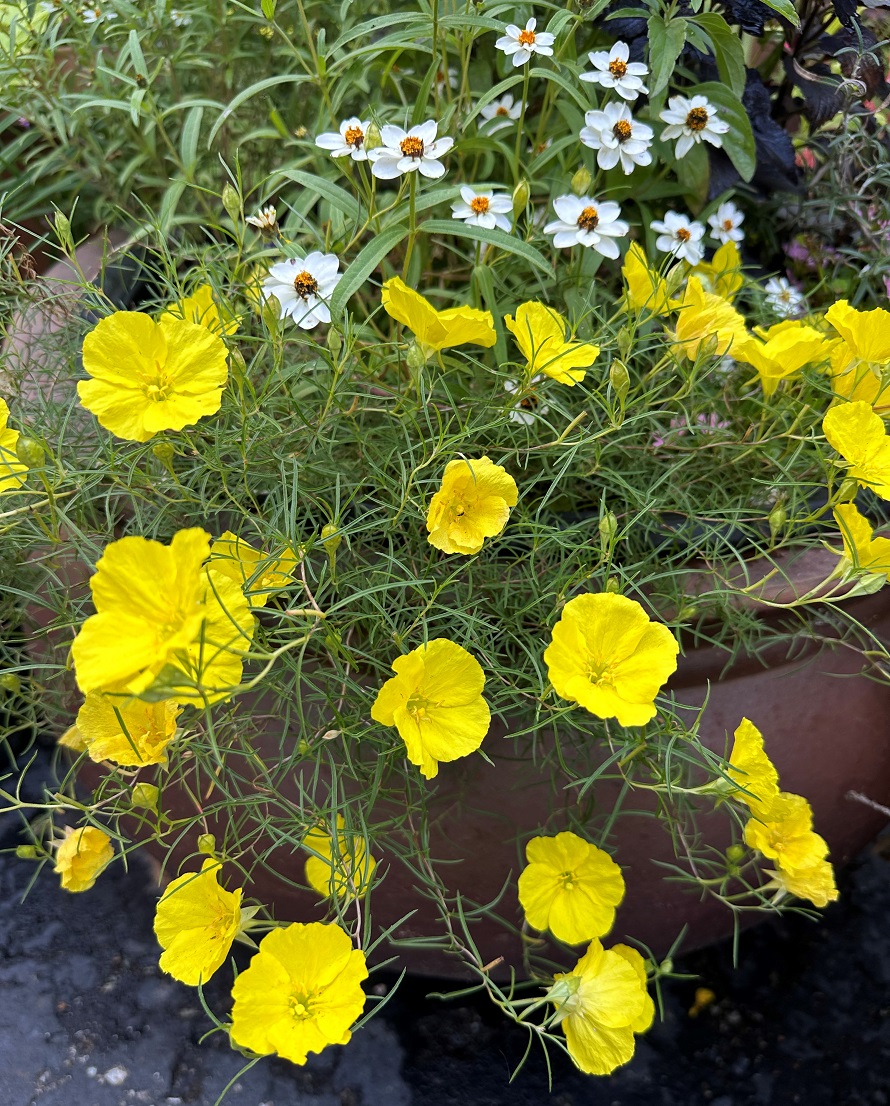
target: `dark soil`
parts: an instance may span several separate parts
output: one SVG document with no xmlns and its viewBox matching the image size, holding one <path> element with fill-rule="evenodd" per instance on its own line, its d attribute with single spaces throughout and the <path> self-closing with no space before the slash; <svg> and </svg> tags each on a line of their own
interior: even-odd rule
<svg viewBox="0 0 890 1106">
<path fill-rule="evenodd" d="M 556 1106 L 881 1106 L 890 1105 L 890 837 L 885 836 L 840 877 L 842 897 L 818 923 L 795 915 L 742 936 L 739 968 L 734 970 L 727 944 L 680 958 L 676 970 L 697 974 L 698 980 L 670 982 L 664 989 L 665 1017 L 639 1042 L 633 1062 L 608 1079 L 588 1079 L 554 1052 L 552 1093 L 542 1055 L 534 1053 L 512 1085 L 509 1076 L 525 1050 L 525 1034 L 507 1023 L 483 1000 L 437 1001 L 424 996 L 438 987 L 428 981 L 403 984 L 386 1008 L 343 1049 L 330 1049 L 303 1068 L 267 1058 L 236 1079 L 226 1102 L 263 1106 L 538 1106 L 550 1100 Z M 246 1063 L 218 1034 L 199 1042 L 212 1025 L 199 1004 L 197 993 L 160 974 L 151 926 L 156 896 L 150 875 L 135 860 L 128 874 L 115 864 L 88 894 L 63 893 L 48 870 L 29 888 L 34 866 L 8 853 L 0 855 L 0 1106 L 210 1106 Z M 207 1000 L 219 1014 L 227 1010 L 225 970 L 207 988 Z M 709 987 L 716 1001 L 691 1017 L 696 987 Z M 15 846 L 19 827 L 9 819 L 0 828 L 0 847 Z"/>
</svg>

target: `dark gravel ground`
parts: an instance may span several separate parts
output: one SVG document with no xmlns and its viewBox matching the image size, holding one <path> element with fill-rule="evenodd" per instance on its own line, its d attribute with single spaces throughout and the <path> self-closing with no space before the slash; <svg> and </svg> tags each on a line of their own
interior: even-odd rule
<svg viewBox="0 0 890 1106">
<path fill-rule="evenodd" d="M 303 1068 L 265 1059 L 236 1080 L 226 1101 L 236 1106 L 541 1106 L 705 1106 L 887 1106 L 890 1102 L 890 837 L 885 836 L 840 877 L 842 898 L 817 925 L 800 916 L 769 924 L 741 938 L 741 966 L 733 971 L 728 945 L 680 958 L 677 970 L 697 974 L 698 981 L 672 981 L 665 989 L 665 1020 L 639 1041 L 634 1061 L 609 1079 L 586 1079 L 556 1055 L 552 1093 L 541 1056 L 534 1056 L 512 1085 L 508 1076 L 525 1049 L 525 1034 L 504 1023 L 484 1001 L 460 1000 L 446 1004 L 425 998 L 433 983 L 404 983 L 383 1012 L 345 1048 L 330 1049 Z M 193 991 L 160 974 L 151 925 L 156 898 L 149 873 L 135 864 L 128 875 L 116 864 L 85 895 L 62 893 L 48 869 L 27 892 L 34 867 L 8 853 L 0 856 L 0 1106 L 210 1106 L 244 1063 L 218 1034 L 198 1043 L 211 1025 Z M 693 1018 L 689 1015 L 696 986 L 709 987 L 717 1000 Z M 208 995 L 216 1011 L 226 1011 L 226 982 L 214 980 Z M 16 826 L 0 826 L 0 848 L 16 844 Z"/>
</svg>

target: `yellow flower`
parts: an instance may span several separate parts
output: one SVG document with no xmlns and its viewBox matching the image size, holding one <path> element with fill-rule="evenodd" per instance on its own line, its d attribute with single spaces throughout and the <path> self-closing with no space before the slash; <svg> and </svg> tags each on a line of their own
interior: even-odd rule
<svg viewBox="0 0 890 1106">
<path fill-rule="evenodd" d="M 72 725 L 57 739 L 57 744 L 68 749 L 73 752 L 79 754 L 87 751 L 87 743 L 83 736 L 76 725 Z"/>
<path fill-rule="evenodd" d="M 890 311 L 879 308 L 868 311 L 858 311 L 844 299 L 832 305 L 826 313 L 825 318 L 843 339 L 834 345 L 831 354 L 832 386 L 835 394 L 850 401 L 865 401 L 881 412 L 890 406 L 890 375 L 886 372 L 890 366 Z"/>
<path fill-rule="evenodd" d="M 168 316 L 175 319 L 184 320 L 203 326 L 214 334 L 223 335 L 233 335 L 239 328 L 239 318 L 220 306 L 214 298 L 212 288 L 208 283 L 200 286 L 190 295 L 167 307 L 161 317 Z"/>
<path fill-rule="evenodd" d="M 556 938 L 569 944 L 577 944 L 605 934 L 611 929 L 615 916 L 615 909 L 623 899 L 625 886 L 621 870 L 608 853 L 567 830 L 552 837 L 534 837 L 526 846 L 527 866 L 518 879 L 519 900 L 529 925 L 540 931 L 549 930 Z"/>
<path fill-rule="evenodd" d="M 516 342 L 527 361 L 527 374 L 531 377 L 540 372 L 561 383 L 572 386 L 584 379 L 587 369 L 593 364 L 599 353 L 599 346 L 566 338 L 568 325 L 564 317 L 552 308 L 538 301 L 529 301 L 518 306 L 515 319 L 508 314 L 503 321 L 515 338 Z"/>
<path fill-rule="evenodd" d="M 786 893 L 812 902 L 816 907 L 823 908 L 840 897 L 835 883 L 833 867 L 827 860 L 821 860 L 810 867 L 794 871 L 774 870 L 765 869 L 766 874 L 772 877 L 771 884 Z"/>
<path fill-rule="evenodd" d="M 211 544 L 210 552 L 212 570 L 235 581 L 246 594 L 251 606 L 255 608 L 263 607 L 271 596 L 289 586 L 293 581 L 293 575 L 299 564 L 298 558 L 291 550 L 287 550 L 280 556 L 272 558 L 255 549 L 247 542 L 227 530 Z"/>
<path fill-rule="evenodd" d="M 125 696 L 110 696 L 94 690 L 86 698 L 77 715 L 76 727 L 92 760 L 98 762 L 110 760 L 124 767 L 137 767 L 150 764 L 167 764 L 166 749 L 175 736 L 177 719 L 182 710 L 173 701 L 145 702 Z"/>
<path fill-rule="evenodd" d="M 206 983 L 224 962 L 241 925 L 241 887 L 231 892 L 221 887 L 218 881 L 221 863 L 208 857 L 199 873 L 187 873 L 173 880 L 158 903 L 154 923 L 154 931 L 159 943 L 164 950 L 159 961 L 160 969 L 191 987 Z"/>
<path fill-rule="evenodd" d="M 718 248 L 710 262 L 701 262 L 691 270 L 691 275 L 700 279 L 705 290 L 732 303 L 744 282 L 741 270 L 741 257 L 736 242 L 729 241 Z"/>
<path fill-rule="evenodd" d="M 475 554 L 481 550 L 485 539 L 499 534 L 507 524 L 511 508 L 518 501 L 518 489 L 513 477 L 502 467 L 494 464 L 487 456 L 474 460 L 460 459 L 449 462 L 444 471 L 441 487 L 430 500 L 426 523 L 429 544 L 446 553 Z"/>
<path fill-rule="evenodd" d="M 385 281 L 382 290 L 382 305 L 389 315 L 412 331 L 426 358 L 443 349 L 466 344 L 479 345 L 488 348 L 496 343 L 496 334 L 491 312 L 463 306 L 438 311 L 420 294 L 407 286 L 399 277 Z"/>
<path fill-rule="evenodd" d="M 559 621 L 553 628 L 552 641 L 544 653 L 550 680 L 557 694 L 580 705 L 599 718 L 616 718 L 621 726 L 640 726 L 656 715 L 654 697 L 676 668 L 679 647 L 668 627 L 652 622 L 640 604 L 626 597 L 611 593 L 581 594 L 565 604 Z"/>
<path fill-rule="evenodd" d="M 645 960 L 637 950 L 629 946 L 620 943 L 613 946 L 610 951 L 619 955 L 634 968 L 644 993 L 644 1006 L 640 1016 L 631 1023 L 631 1028 L 635 1034 L 646 1032 L 651 1026 L 654 1020 L 655 1012 L 655 1004 L 648 992 L 647 987 L 648 979 Z"/>
<path fill-rule="evenodd" d="M 158 323 L 145 313 L 120 311 L 103 318 L 85 338 L 83 346 L 83 366 L 92 379 L 77 384 L 81 404 L 96 416 L 101 426 L 122 439 L 144 442 L 160 431 L 182 429 L 219 410 L 228 372 L 226 347 L 221 338 L 203 326 L 165 314 Z"/>
<path fill-rule="evenodd" d="M 812 830 L 812 809 L 806 799 L 796 794 L 780 792 L 765 803 L 751 803 L 752 819 L 745 825 L 745 840 L 750 847 L 758 850 L 764 857 L 774 860 L 783 872 L 792 874 L 813 867 L 825 859 L 829 849 L 823 838 Z"/>
<path fill-rule="evenodd" d="M 557 974 L 547 998 L 558 1007 L 553 1020 L 563 1028 L 570 1057 L 579 1069 L 588 1074 L 607 1075 L 631 1059 L 635 1050 L 634 1033 L 638 1027 L 650 1022 L 650 1000 L 646 990 L 645 971 L 629 954 L 634 951 L 623 946 L 606 951 L 598 940 L 594 940 L 570 973 Z"/>
<path fill-rule="evenodd" d="M 770 802 L 778 793 L 778 773 L 765 751 L 763 736 L 750 720 L 743 718 L 734 734 L 734 741 L 726 774 L 743 790 L 734 796 L 750 807 L 759 802 Z"/>
<path fill-rule="evenodd" d="M 890 499 L 890 439 L 885 432 L 883 420 L 873 410 L 870 404 L 863 400 L 834 406 L 826 414 L 822 423 L 822 428 L 829 443 L 850 465 L 848 475 L 859 482 L 864 487 L 871 487 L 881 498 Z"/>
<path fill-rule="evenodd" d="M 676 327 L 674 351 L 678 353 L 682 351 L 689 360 L 694 360 L 704 351 L 713 356 L 722 356 L 747 340 L 747 333 L 744 319 L 734 307 L 722 297 L 705 291 L 700 280 L 691 276 L 684 291 L 684 296 L 678 307 L 679 311 Z"/>
<path fill-rule="evenodd" d="M 25 483 L 25 474 L 28 470 L 28 466 L 18 461 L 16 453 L 17 442 L 20 436 L 19 432 L 8 428 L 9 407 L 4 400 L 0 397 L 0 494 L 11 491 Z"/>
<path fill-rule="evenodd" d="M 305 874 L 307 882 L 323 897 L 330 897 L 348 901 L 364 895 L 370 887 L 371 879 L 376 866 L 376 859 L 367 851 L 364 839 L 355 833 L 348 834 L 344 832 L 345 823 L 342 815 L 336 815 L 336 842 L 325 825 L 309 831 L 303 841 L 304 847 L 319 855 L 311 856 L 305 861 Z M 338 857 L 334 861 L 335 849 Z"/>
<path fill-rule="evenodd" d="M 622 270 L 626 288 L 625 300 L 629 308 L 638 311 L 646 311 L 656 316 L 666 314 L 673 309 L 674 303 L 668 289 L 668 284 L 658 273 L 650 269 L 644 251 L 638 243 L 633 242 L 627 252 Z"/>
<path fill-rule="evenodd" d="M 90 583 L 97 613 L 87 618 L 71 647 L 78 687 L 86 694 L 100 689 L 139 695 L 151 686 L 166 665 L 202 685 L 211 701 L 239 683 L 242 664 L 240 654 L 248 647 L 253 630 L 253 617 L 240 588 L 234 582 L 202 567 L 209 553 L 210 536 L 199 528 L 178 531 L 169 546 L 133 535 L 108 544 Z M 164 696 L 182 702 L 203 701 L 193 688 Z"/>
<path fill-rule="evenodd" d="M 798 372 L 807 365 L 816 364 L 828 358 L 830 344 L 821 332 L 798 320 L 786 320 L 769 328 L 755 328 L 753 335 L 733 346 L 732 354 L 735 360 L 751 365 L 758 371 L 765 397 L 770 397 L 774 393 L 780 381 Z"/>
<path fill-rule="evenodd" d="M 365 997 L 361 984 L 368 975 L 364 953 L 354 948 L 347 934 L 335 925 L 293 923 L 285 929 L 275 929 L 265 937 L 247 969 L 237 976 L 233 989 L 231 1038 L 236 1045 L 261 1055 L 276 1054 L 296 1064 L 304 1064 L 310 1052 L 318 1053 L 331 1044 L 346 1045 L 351 1038 L 351 1027 L 364 1010 Z"/>
<path fill-rule="evenodd" d="M 371 717 L 383 725 L 396 727 L 406 746 L 408 760 L 419 767 L 422 775 L 429 780 L 437 775 L 439 762 L 449 762 L 472 753 L 481 745 L 490 725 L 490 711 L 482 695 L 485 677 L 477 660 L 463 648 L 450 640 L 438 638 L 393 661 L 392 667 L 396 674 L 381 687 L 371 710 Z"/>
<path fill-rule="evenodd" d="M 58 846 L 56 855 L 55 872 L 60 875 L 62 888 L 71 892 L 82 892 L 91 888 L 99 875 L 111 861 L 114 855 L 110 837 L 97 827 L 88 826 L 79 829 L 65 828 L 65 838 Z"/>
<path fill-rule="evenodd" d="M 890 538 L 882 537 L 874 537 L 873 529 L 867 518 L 861 515 L 854 503 L 839 504 L 834 510 L 834 517 L 840 529 L 844 547 L 844 553 L 839 566 L 842 570 L 852 569 L 859 572 L 884 575 L 890 580 Z"/>
</svg>

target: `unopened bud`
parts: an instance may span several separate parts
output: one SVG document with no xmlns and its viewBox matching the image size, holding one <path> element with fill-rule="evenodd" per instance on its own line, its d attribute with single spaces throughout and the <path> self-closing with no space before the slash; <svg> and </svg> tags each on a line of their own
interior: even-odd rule
<svg viewBox="0 0 890 1106">
<path fill-rule="evenodd" d="M 39 858 L 41 854 L 37 847 L 34 845 L 23 844 L 16 847 L 15 854 L 18 859 L 35 860 Z"/>
<path fill-rule="evenodd" d="M 630 379 L 628 370 L 623 361 L 617 359 L 612 361 L 609 370 L 609 376 L 610 384 L 620 404 L 623 406 L 627 396 L 630 384 Z"/>
<path fill-rule="evenodd" d="M 225 210 L 232 220 L 237 222 L 241 212 L 241 204 L 240 197 L 237 191 L 229 181 L 224 186 L 222 193 L 222 204 Z"/>
<path fill-rule="evenodd" d="M 632 351 L 634 340 L 633 332 L 627 327 L 621 327 L 617 333 L 616 340 L 619 353 L 622 359 L 627 359 Z"/>
<path fill-rule="evenodd" d="M 215 836 L 209 833 L 199 835 L 197 842 L 197 851 L 201 854 L 206 855 L 211 857 L 215 856 L 216 844 Z"/>
<path fill-rule="evenodd" d="M 844 503 L 853 501 L 856 497 L 858 493 L 859 487 L 858 481 L 851 477 L 846 477 L 840 486 L 837 496 L 838 502 Z"/>
<path fill-rule="evenodd" d="M 236 348 L 229 350 L 229 362 L 231 374 L 236 383 L 241 383 L 245 380 L 247 372 L 246 362 L 241 352 Z"/>
<path fill-rule="evenodd" d="M 342 337 L 338 329 L 333 326 L 329 328 L 326 341 L 329 350 L 335 358 L 339 358 L 343 345 Z"/>
<path fill-rule="evenodd" d="M 71 231 L 71 227 L 69 219 L 62 211 L 57 209 L 54 214 L 54 226 L 56 234 L 60 243 L 66 251 L 73 252 L 74 246 Z"/>
<path fill-rule="evenodd" d="M 771 538 L 774 540 L 784 527 L 787 520 L 787 512 L 785 508 L 781 503 L 776 503 L 768 515 L 768 520 Z"/>
<path fill-rule="evenodd" d="M 30 469 L 37 469 L 43 466 L 45 458 L 45 450 L 41 443 L 32 437 L 20 433 L 16 445 L 16 456 L 18 461 Z"/>
<path fill-rule="evenodd" d="M 530 199 L 530 184 L 524 177 L 518 183 L 515 187 L 512 194 L 512 207 L 514 219 L 526 210 L 528 204 Z"/>
<path fill-rule="evenodd" d="M 175 475 L 173 467 L 173 460 L 176 454 L 173 446 L 168 442 L 158 442 L 152 448 L 152 452 L 155 457 L 171 475 Z"/>
<path fill-rule="evenodd" d="M 11 672 L 0 674 L 0 689 L 15 694 L 21 691 L 22 684 L 20 677 L 16 674 Z"/>
<path fill-rule="evenodd" d="M 382 146 L 382 141 L 380 131 L 376 124 L 372 122 L 367 129 L 365 135 L 364 146 L 365 150 L 376 148 Z"/>
<path fill-rule="evenodd" d="M 590 188 L 592 183 L 592 177 L 587 167 L 581 166 L 575 173 L 571 179 L 570 186 L 572 191 L 576 196 L 581 197 L 586 195 Z"/>
<path fill-rule="evenodd" d="M 342 535 L 336 525 L 332 523 L 328 523 L 323 526 L 321 532 L 322 542 L 329 555 L 335 555 L 342 542 Z"/>
<path fill-rule="evenodd" d="M 619 579 L 614 576 L 610 576 L 606 582 L 605 588 L 606 592 L 614 594 L 621 594 L 621 587 Z"/>
<path fill-rule="evenodd" d="M 681 607 L 677 614 L 677 622 L 690 622 L 697 617 L 699 610 L 698 606 L 694 604 L 689 604 Z"/>
<path fill-rule="evenodd" d="M 741 844 L 733 844 L 726 849 L 726 858 L 729 864 L 736 865 L 743 860 L 746 854 L 746 849 Z"/>
<path fill-rule="evenodd" d="M 133 807 L 156 811 L 158 807 L 160 792 L 157 786 L 146 783 L 137 783 L 133 788 L 131 794 L 131 802 Z"/>
<path fill-rule="evenodd" d="M 601 546 L 604 552 L 609 549 L 617 536 L 618 528 L 618 519 L 612 511 L 608 511 L 600 517 L 598 525 Z"/>
<path fill-rule="evenodd" d="M 262 309 L 262 319 L 270 333 L 275 334 L 279 333 L 281 328 L 280 324 L 281 320 L 281 308 L 279 300 L 273 295 L 269 295 L 264 301 Z"/>
</svg>

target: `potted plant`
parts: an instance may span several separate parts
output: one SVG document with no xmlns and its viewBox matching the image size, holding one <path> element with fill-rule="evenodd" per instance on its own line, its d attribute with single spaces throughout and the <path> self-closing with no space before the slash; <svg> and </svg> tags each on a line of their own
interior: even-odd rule
<svg viewBox="0 0 890 1106">
<path fill-rule="evenodd" d="M 545 1046 L 565 1047 L 582 1070 L 601 1074 L 628 1060 L 655 1010 L 647 987 L 672 971 L 670 953 L 782 910 L 824 907 L 837 896 L 830 861 L 848 858 L 881 825 L 879 812 L 848 797 L 887 789 L 890 753 L 879 737 L 890 707 L 886 675 L 888 540 L 879 534 L 890 489 L 890 449 L 881 419 L 887 312 L 771 276 L 769 254 L 744 256 L 745 230 L 765 238 L 743 184 L 724 190 L 710 146 L 750 182 L 760 164 L 740 40 L 722 15 L 650 14 L 648 55 L 589 7 L 508 21 L 484 13 L 398 12 L 355 21 L 327 39 L 319 13 L 297 6 L 305 29 L 299 50 L 318 121 L 266 175 L 233 171 L 224 188 L 199 187 L 181 224 L 130 220 L 120 238 L 75 247 L 76 219 L 54 218 L 61 261 L 41 286 L 27 287 L 4 349 L 0 487 L 11 584 L 3 687 L 15 712 L 59 733 L 61 774 L 20 853 L 52 864 L 70 891 L 86 890 L 114 858 L 146 845 L 161 862 L 165 885 L 156 920 L 163 969 L 197 987 L 225 964 L 236 937 L 257 948 L 218 1023 L 244 1051 L 293 1059 L 346 1040 L 367 1004 L 360 983 L 383 961 L 468 979 Z M 215 123 L 196 115 L 187 144 L 212 143 L 276 83 L 272 75 L 236 91 Z M 108 34 L 127 32 L 126 64 L 162 83 L 145 59 L 155 33 L 122 11 Z M 283 39 L 274 3 L 243 24 Z M 188 206 L 188 177 L 165 209 Z M 727 81 L 708 80 L 705 57 Z"/>
</svg>

